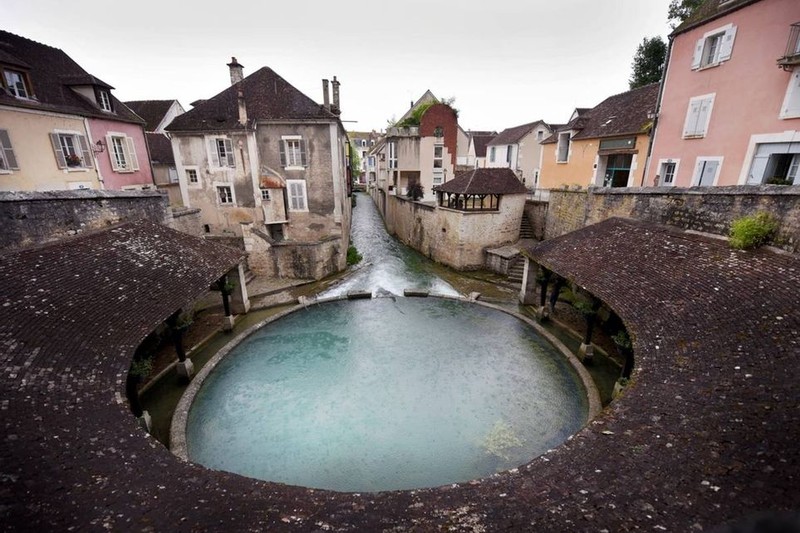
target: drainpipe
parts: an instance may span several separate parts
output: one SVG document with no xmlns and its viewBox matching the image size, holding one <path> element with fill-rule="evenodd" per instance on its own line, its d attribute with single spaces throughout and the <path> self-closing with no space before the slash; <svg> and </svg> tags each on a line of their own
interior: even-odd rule
<svg viewBox="0 0 800 533">
<path fill-rule="evenodd" d="M 668 36 L 668 47 L 657 99 L 655 113 L 653 120 L 652 131 L 648 144 L 648 150 L 645 162 L 645 170 L 642 179 L 641 186 L 645 186 L 646 181 L 649 176 L 650 165 L 655 138 L 658 132 L 657 128 L 664 91 L 667 79 L 669 65 L 671 56 L 673 41 L 673 36 Z"/>
<path fill-rule="evenodd" d="M 91 133 L 88 120 L 85 116 L 84 118 L 84 127 L 86 132 L 87 140 L 89 144 L 89 148 L 91 151 L 95 169 L 97 173 L 97 177 L 100 185 L 101 191 L 105 189 L 104 179 L 102 175 L 97 155 L 94 150 L 95 145 Z M 112 148 L 108 145 L 105 150 L 109 150 Z"/>
</svg>

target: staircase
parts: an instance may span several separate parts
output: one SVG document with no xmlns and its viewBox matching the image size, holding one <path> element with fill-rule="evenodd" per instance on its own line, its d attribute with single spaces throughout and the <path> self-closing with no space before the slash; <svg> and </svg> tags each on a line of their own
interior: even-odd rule
<svg viewBox="0 0 800 533">
<path fill-rule="evenodd" d="M 509 281 L 513 282 L 516 284 L 521 284 L 523 279 L 524 271 L 524 260 L 521 255 L 514 258 L 509 266 L 507 277 Z"/>
<path fill-rule="evenodd" d="M 535 235 L 533 227 L 531 223 L 526 214 L 523 213 L 520 228 L 520 239 L 535 239 Z"/>
</svg>

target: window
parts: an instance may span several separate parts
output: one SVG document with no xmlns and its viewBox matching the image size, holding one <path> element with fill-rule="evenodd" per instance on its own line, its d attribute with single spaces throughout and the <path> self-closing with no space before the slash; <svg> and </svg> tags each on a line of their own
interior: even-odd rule
<svg viewBox="0 0 800 533">
<path fill-rule="evenodd" d="M 570 132 L 564 132 L 558 134 L 557 155 L 557 162 L 562 163 L 568 162 L 570 147 L 570 138 L 571 136 Z"/>
<path fill-rule="evenodd" d="M 98 90 L 98 101 L 100 106 L 102 110 L 110 112 L 112 111 L 111 100 L 108 91 L 104 90 Z"/>
<path fill-rule="evenodd" d="M 109 133 L 107 137 L 107 143 L 109 156 L 113 171 L 118 172 L 133 172 L 139 170 L 133 138 L 120 133 Z"/>
<path fill-rule="evenodd" d="M 677 171 L 679 160 L 665 159 L 667 160 L 660 160 L 659 163 L 658 179 L 656 181 L 655 185 L 670 186 L 675 186 L 675 178 Z"/>
<path fill-rule="evenodd" d="M 691 68 L 695 70 L 710 66 L 714 66 L 731 58 L 733 45 L 736 33 L 736 26 L 730 24 L 708 32 L 696 42 Z"/>
<path fill-rule="evenodd" d="M 51 141 L 54 151 L 58 168 L 63 169 L 78 169 L 92 168 L 92 163 L 93 157 L 85 136 L 75 132 L 55 132 L 50 134 Z"/>
<path fill-rule="evenodd" d="M 398 166 L 397 156 L 396 149 L 396 143 L 391 141 L 388 145 L 389 157 L 388 168 L 397 168 Z"/>
<path fill-rule="evenodd" d="M 512 162 L 513 149 L 513 146 L 509 145 L 508 147 L 507 145 L 506 161 L 510 166 Z"/>
<path fill-rule="evenodd" d="M 605 169 L 603 187 L 627 187 L 631 172 L 633 154 L 612 154 L 614 155 L 602 156 L 606 158 L 605 165 Z"/>
<path fill-rule="evenodd" d="M 175 184 L 179 182 L 177 170 L 173 167 L 169 167 L 168 170 L 168 175 L 169 183 Z"/>
<path fill-rule="evenodd" d="M 195 169 L 186 169 L 185 172 L 187 180 L 188 183 L 192 184 L 196 184 L 199 182 L 198 177 L 197 170 Z"/>
<path fill-rule="evenodd" d="M 306 197 L 306 182 L 303 180 L 286 180 L 289 197 L 289 211 L 308 211 Z"/>
<path fill-rule="evenodd" d="M 366 147 L 367 146 L 367 142 L 366 139 L 362 139 L 361 141 L 361 145 L 362 147 Z"/>
<path fill-rule="evenodd" d="M 305 167 L 307 163 L 306 154 L 306 148 L 304 140 L 299 136 L 283 136 L 280 145 L 280 149 L 281 165 L 288 168 L 292 167 L 299 168 Z"/>
<path fill-rule="evenodd" d="M 433 185 L 441 185 L 444 180 L 443 155 L 443 145 L 434 145 L 433 164 Z"/>
<path fill-rule="evenodd" d="M 270 191 L 269 189 L 265 188 L 261 187 L 263 188 L 260 188 L 261 198 L 263 200 L 271 200 Z"/>
<path fill-rule="evenodd" d="M 5 86 L 10 95 L 20 98 L 30 98 L 32 95 L 27 82 L 27 76 L 22 72 L 8 69 L 4 69 L 4 76 Z"/>
<path fill-rule="evenodd" d="M 723 158 L 721 157 L 698 157 L 693 182 L 693 186 L 711 186 L 716 184 L 720 171 Z"/>
<path fill-rule="evenodd" d="M 538 130 L 536 136 L 537 141 L 542 141 L 543 139 L 544 132 L 542 130 Z"/>
<path fill-rule="evenodd" d="M 496 149 L 493 145 L 491 148 L 490 146 L 490 162 L 494 162 L 496 157 Z"/>
<path fill-rule="evenodd" d="M 793 72 L 790 78 L 783 104 L 782 104 L 779 117 L 782 119 L 795 118 L 800 117 L 800 67 L 795 67 Z"/>
<path fill-rule="evenodd" d="M 226 185 L 217 185 L 216 188 L 217 189 L 218 201 L 220 205 L 228 205 L 234 203 L 232 190 L 230 186 Z"/>
<path fill-rule="evenodd" d="M 235 167 L 235 162 L 231 139 L 225 138 L 212 138 L 209 142 L 211 166 L 216 168 Z"/>
<path fill-rule="evenodd" d="M 705 137 L 707 132 L 714 101 L 715 94 L 710 94 L 691 98 L 688 106 L 683 133 L 683 138 L 696 138 Z"/>
<path fill-rule="evenodd" d="M 18 168 L 17 161 L 13 150 L 8 132 L 4 129 L 0 129 L 0 172 L 6 173 Z"/>
</svg>

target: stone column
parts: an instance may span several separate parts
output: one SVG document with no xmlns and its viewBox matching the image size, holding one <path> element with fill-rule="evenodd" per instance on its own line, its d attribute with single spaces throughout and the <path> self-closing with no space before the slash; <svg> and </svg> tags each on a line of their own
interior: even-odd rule
<svg viewBox="0 0 800 533">
<path fill-rule="evenodd" d="M 536 314 L 540 320 L 547 320 L 549 317 L 549 309 L 547 306 L 547 289 L 552 273 L 547 269 L 540 267 L 540 272 L 541 274 L 538 281 L 540 289 L 540 295 L 539 306 L 537 307 Z"/>
<path fill-rule="evenodd" d="M 578 357 L 586 364 L 590 364 L 593 360 L 594 348 L 591 340 L 598 313 L 601 303 L 598 299 L 590 295 L 589 297 L 591 309 L 584 311 L 583 314 L 586 321 L 586 329 L 584 337 L 579 349 Z"/>
<path fill-rule="evenodd" d="M 519 295 L 519 301 L 524 305 L 535 305 L 536 301 L 536 275 L 538 271 L 537 265 L 530 260 L 527 256 L 524 256 L 524 270 L 522 283 Z"/>
<path fill-rule="evenodd" d="M 231 295 L 231 309 L 234 314 L 246 314 L 250 308 L 250 303 L 247 290 L 243 264 L 239 263 L 235 268 L 228 272 L 227 276 L 229 280 L 233 282 L 234 286 Z"/>
<path fill-rule="evenodd" d="M 188 380 L 192 377 L 194 369 L 193 363 L 190 358 L 186 357 L 183 342 L 183 335 L 188 328 L 188 324 L 179 323 L 180 310 L 167 319 L 167 324 L 169 328 L 178 359 L 176 368 L 179 376 Z"/>
</svg>

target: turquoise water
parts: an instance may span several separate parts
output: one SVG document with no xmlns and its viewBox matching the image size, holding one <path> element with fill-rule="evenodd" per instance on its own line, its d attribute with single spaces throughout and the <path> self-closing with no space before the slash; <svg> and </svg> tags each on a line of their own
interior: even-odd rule
<svg viewBox="0 0 800 533">
<path fill-rule="evenodd" d="M 564 441 L 587 421 L 588 405 L 583 387 L 568 362 L 524 323 L 507 314 L 471 304 L 441 299 L 380 298 L 317 304 L 265 326 L 233 350 L 206 379 L 192 406 L 187 425 L 188 450 L 191 461 L 256 478 L 316 488 L 362 492 L 429 487 L 470 480 L 520 465 Z"/>
</svg>

